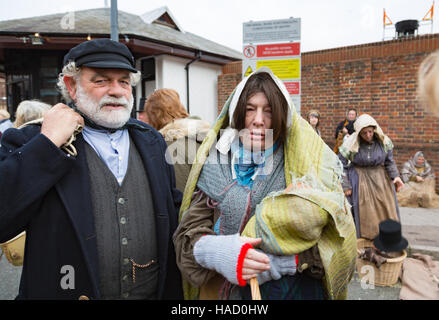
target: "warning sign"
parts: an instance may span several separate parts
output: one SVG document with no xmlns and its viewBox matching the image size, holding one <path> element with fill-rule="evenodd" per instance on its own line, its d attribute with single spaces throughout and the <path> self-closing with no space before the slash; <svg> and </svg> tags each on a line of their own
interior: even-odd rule
<svg viewBox="0 0 439 320">
<path fill-rule="evenodd" d="M 300 115 L 301 89 L 301 18 L 290 18 L 288 19 L 283 19 L 260 21 L 251 21 L 243 24 L 242 69 L 242 76 L 247 77 L 254 72 L 262 67 L 267 67 L 283 82 L 291 98 L 294 102 L 297 111 Z"/>
<path fill-rule="evenodd" d="M 283 19 L 260 21 L 254 21 L 243 23 L 243 43 L 267 43 L 293 41 L 300 40 L 301 28 L 301 18 L 290 18 L 288 19 Z"/>
<path fill-rule="evenodd" d="M 252 68 L 249 66 L 248 67 L 245 72 L 244 76 L 247 76 L 253 72 Z"/>
<path fill-rule="evenodd" d="M 261 67 L 265 66 L 271 69 L 276 76 L 281 79 L 300 79 L 300 59 L 284 59 L 280 60 L 257 60 L 257 70 Z"/>
<path fill-rule="evenodd" d="M 300 94 L 300 83 L 298 82 L 284 82 L 285 85 L 290 95 L 296 95 Z"/>
<path fill-rule="evenodd" d="M 257 57 L 261 57 L 284 56 L 296 56 L 300 55 L 300 44 L 301 43 L 298 42 L 294 43 L 276 44 L 262 45 L 258 45 L 257 48 Z"/>
<path fill-rule="evenodd" d="M 249 45 L 244 47 L 243 53 L 246 58 L 253 58 L 255 56 L 256 50 L 254 46 Z"/>
</svg>

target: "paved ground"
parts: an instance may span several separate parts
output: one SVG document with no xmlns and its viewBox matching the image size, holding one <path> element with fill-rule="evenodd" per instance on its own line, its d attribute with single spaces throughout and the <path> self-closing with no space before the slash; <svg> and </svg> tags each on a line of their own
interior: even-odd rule
<svg viewBox="0 0 439 320">
<path fill-rule="evenodd" d="M 435 260 L 439 260 L 439 209 L 430 209 L 401 207 L 400 210 L 403 236 L 406 237 L 409 242 L 408 252 L 409 256 L 414 252 L 418 252 L 431 255 Z M 363 289 L 359 278 L 356 273 L 349 286 L 348 300 L 398 300 L 401 286 L 400 282 L 391 287 L 376 287 Z M 14 299 L 18 292 L 18 287 L 21 274 L 21 267 L 15 267 L 8 263 L 5 257 L 0 258 L 0 300 L 7 300 Z"/>
<path fill-rule="evenodd" d="M 3 255 L 0 259 L 0 300 L 12 300 L 17 296 L 22 267 L 16 267 L 9 263 Z M 2 253 L 0 248 L 0 254 Z"/>
<path fill-rule="evenodd" d="M 401 282 L 399 281 L 394 285 L 390 287 L 385 287 L 375 286 L 370 288 L 361 284 L 360 280 L 356 272 L 354 276 L 349 285 L 348 294 L 347 300 L 399 300 L 399 294 L 401 287 Z"/>
<path fill-rule="evenodd" d="M 409 255 L 413 252 L 425 253 L 434 257 L 434 260 L 439 260 L 439 209 L 408 208 L 403 207 L 401 211 L 401 215 L 402 231 L 409 243 Z"/>
</svg>

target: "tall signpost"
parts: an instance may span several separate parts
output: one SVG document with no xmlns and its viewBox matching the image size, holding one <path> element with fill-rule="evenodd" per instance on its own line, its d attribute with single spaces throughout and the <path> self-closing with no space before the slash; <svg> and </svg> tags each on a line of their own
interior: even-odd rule
<svg viewBox="0 0 439 320">
<path fill-rule="evenodd" d="M 111 40 L 118 42 L 119 41 L 118 26 L 118 17 L 117 0 L 111 0 L 111 18 L 110 16 L 111 22 Z"/>
<path fill-rule="evenodd" d="M 242 71 L 243 77 L 248 75 L 263 66 L 269 67 L 277 77 L 283 81 L 299 114 L 300 114 L 301 76 L 301 51 L 300 47 L 301 33 L 301 22 L 300 18 L 292 18 L 288 19 L 261 21 L 254 21 L 243 23 L 243 50 L 244 58 L 242 66 Z"/>
</svg>

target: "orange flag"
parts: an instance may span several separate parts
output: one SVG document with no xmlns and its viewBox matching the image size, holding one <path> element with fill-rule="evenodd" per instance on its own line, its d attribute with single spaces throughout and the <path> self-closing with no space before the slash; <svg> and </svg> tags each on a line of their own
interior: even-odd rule
<svg viewBox="0 0 439 320">
<path fill-rule="evenodd" d="M 422 20 L 423 21 L 433 20 L 434 3 L 434 2 L 433 0 L 433 4 L 427 13 Z"/>
<path fill-rule="evenodd" d="M 385 9 L 383 9 L 384 14 L 383 15 L 383 24 L 384 26 L 388 25 L 392 25 L 393 24 L 389 17 L 387 15 L 385 11 Z M 387 20 L 388 22 L 385 21 Z"/>
</svg>

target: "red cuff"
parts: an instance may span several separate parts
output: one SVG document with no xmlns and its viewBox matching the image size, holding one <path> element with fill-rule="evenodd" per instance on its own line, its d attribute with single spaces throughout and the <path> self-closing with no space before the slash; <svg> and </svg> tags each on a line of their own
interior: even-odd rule
<svg viewBox="0 0 439 320">
<path fill-rule="evenodd" d="M 242 278 L 242 272 L 244 260 L 248 250 L 251 249 L 253 249 L 252 245 L 248 243 L 245 243 L 242 247 L 238 257 L 237 268 L 236 267 L 237 274 L 237 278 L 239 286 L 245 286 L 247 283 L 247 281 Z"/>
<path fill-rule="evenodd" d="M 299 263 L 298 260 L 298 256 L 296 253 L 295 258 L 296 265 L 297 267 Z"/>
</svg>

